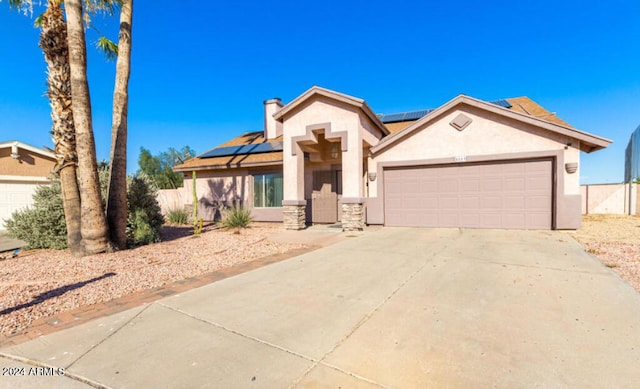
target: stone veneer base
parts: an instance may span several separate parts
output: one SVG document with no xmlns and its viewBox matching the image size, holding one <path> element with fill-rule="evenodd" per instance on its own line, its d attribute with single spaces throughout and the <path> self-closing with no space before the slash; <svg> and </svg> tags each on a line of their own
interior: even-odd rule
<svg viewBox="0 0 640 389">
<path fill-rule="evenodd" d="M 364 205 L 356 203 L 342 203 L 342 215 L 341 222 L 343 231 L 359 231 L 363 230 L 364 226 Z"/>
<path fill-rule="evenodd" d="M 306 228 L 306 222 L 305 205 L 283 205 L 283 220 L 285 229 L 290 230 L 300 230 Z"/>
</svg>

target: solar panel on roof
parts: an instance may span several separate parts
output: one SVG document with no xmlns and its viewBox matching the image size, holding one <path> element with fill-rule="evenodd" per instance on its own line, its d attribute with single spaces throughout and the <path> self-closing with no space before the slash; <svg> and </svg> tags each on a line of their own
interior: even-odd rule
<svg viewBox="0 0 640 389">
<path fill-rule="evenodd" d="M 385 124 L 405 121 L 417 120 L 425 116 L 435 109 L 427 109 L 425 110 L 421 110 L 390 114 L 377 114 L 378 118 Z M 490 101 L 489 103 L 500 106 L 506 108 L 511 108 L 512 106 L 507 100 L 502 99 L 498 100 Z"/>
<path fill-rule="evenodd" d="M 507 100 L 501 99 L 500 100 L 490 101 L 490 103 L 506 108 L 511 108 L 512 106 Z"/>
<path fill-rule="evenodd" d="M 428 109 L 426 110 L 422 110 L 405 112 L 392 114 L 382 114 L 378 115 L 379 119 L 384 123 L 389 123 L 406 121 L 415 120 L 419 119 L 431 112 L 434 109 Z"/>
<path fill-rule="evenodd" d="M 265 153 L 283 150 L 283 142 L 272 142 L 268 143 L 263 143 L 251 144 L 236 146 L 222 147 L 213 149 L 198 156 L 200 158 L 207 158 L 227 156 L 242 155 Z"/>
</svg>

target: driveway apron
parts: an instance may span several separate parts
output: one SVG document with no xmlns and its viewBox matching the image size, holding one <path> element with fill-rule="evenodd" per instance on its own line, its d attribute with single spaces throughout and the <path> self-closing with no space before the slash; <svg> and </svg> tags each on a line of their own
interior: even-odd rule
<svg viewBox="0 0 640 389">
<path fill-rule="evenodd" d="M 635 387 L 640 380 L 640 295 L 576 243 L 569 235 L 562 232 L 437 229 L 382 228 L 303 255 L 124 312 L 0 350 L 0 366 L 64 368 L 64 376 L 2 376 L 0 387 L 102 387 L 125 388 L 154 387 L 217 387 L 250 388 L 331 387 L 396 388 L 449 387 Z"/>
</svg>

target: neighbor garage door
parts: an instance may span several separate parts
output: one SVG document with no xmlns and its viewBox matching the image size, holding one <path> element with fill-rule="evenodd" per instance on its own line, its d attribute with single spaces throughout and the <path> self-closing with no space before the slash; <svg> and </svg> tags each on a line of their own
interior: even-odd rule
<svg viewBox="0 0 640 389">
<path fill-rule="evenodd" d="M 528 229 L 550 229 L 552 225 L 552 201 L 553 185 L 551 160 L 520 160 L 486 163 L 427 166 L 385 169 L 384 173 L 385 211 L 385 225 L 396 226 L 454 227 Z"/>
<path fill-rule="evenodd" d="M 10 218 L 13 212 L 24 208 L 32 204 L 32 197 L 36 189 L 40 185 L 29 183 L 7 183 L 0 182 L 0 230 L 4 230 L 4 220 Z"/>
</svg>

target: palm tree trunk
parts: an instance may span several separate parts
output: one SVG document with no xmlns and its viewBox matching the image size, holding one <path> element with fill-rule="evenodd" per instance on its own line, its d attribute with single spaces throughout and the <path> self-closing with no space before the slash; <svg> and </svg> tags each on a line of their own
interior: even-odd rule
<svg viewBox="0 0 640 389">
<path fill-rule="evenodd" d="M 76 148 L 78 156 L 78 174 L 81 199 L 81 232 L 85 248 L 88 254 L 104 252 L 109 249 L 108 230 L 101 197 L 97 167 L 95 144 L 93 133 L 89 89 L 87 76 L 85 32 L 83 22 L 83 5 L 82 0 L 64 0 L 67 25 L 73 114 L 76 132 Z"/>
<path fill-rule="evenodd" d="M 123 0 L 121 5 L 120 18 L 120 29 L 118 43 L 118 54 L 116 66 L 116 75 L 113 102 L 112 126 L 111 160 L 107 206 L 107 217 L 109 225 L 111 240 L 119 250 L 126 248 L 127 240 L 126 236 L 127 214 L 127 187 L 126 176 L 128 97 L 128 86 L 130 74 L 130 65 L 132 38 L 132 16 L 133 0 Z"/>
<path fill-rule="evenodd" d="M 59 0 L 49 0 L 46 10 L 42 17 L 40 45 L 45 57 L 48 72 L 47 79 L 48 89 L 47 94 L 50 101 L 52 124 L 52 134 L 57 162 L 55 170 L 59 174 L 61 182 L 64 212 L 67 231 L 67 240 L 70 251 L 76 256 L 81 256 L 84 252 L 81 233 L 81 210 L 80 198 L 76 173 L 77 157 L 75 147 L 75 132 L 71 104 L 71 93 L 69 63 L 66 26 Z"/>
</svg>

